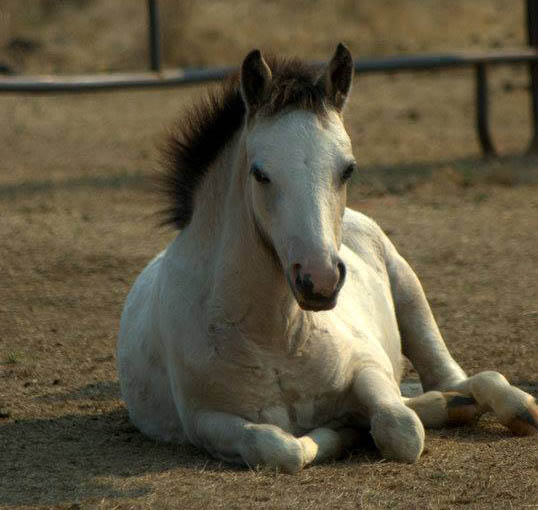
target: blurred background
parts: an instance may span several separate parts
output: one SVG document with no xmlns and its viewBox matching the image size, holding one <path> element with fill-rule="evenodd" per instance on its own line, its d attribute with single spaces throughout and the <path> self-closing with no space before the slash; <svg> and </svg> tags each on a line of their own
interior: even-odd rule
<svg viewBox="0 0 538 510">
<path fill-rule="evenodd" d="M 472 48 L 480 49 L 521 46 L 526 44 L 523 0 L 335 0 L 300 0 L 292 1 L 265 0 L 165 0 L 161 2 L 164 63 L 169 67 L 178 67 L 235 64 L 254 46 L 269 49 L 276 53 L 294 54 L 313 60 L 325 59 L 333 51 L 336 41 L 342 40 L 352 48 L 357 57 L 365 56 L 447 51 Z M 19 73 L 74 73 L 144 69 L 144 56 L 147 50 L 146 37 L 146 1 L 126 0 L 3 0 L 0 4 L 0 60 L 12 66 Z"/>
<path fill-rule="evenodd" d="M 165 68 L 239 65 L 245 54 L 255 46 L 277 54 L 292 55 L 315 61 L 328 59 L 339 40 L 348 44 L 356 58 L 389 55 L 511 48 L 526 46 L 525 0 L 375 0 L 219 1 L 167 0 L 160 3 L 162 57 Z M 348 115 L 348 126 L 364 164 L 373 165 L 429 161 L 478 155 L 479 149 L 474 126 L 474 92 L 473 69 L 437 72 L 370 75 L 357 77 Z M 146 70 L 148 65 L 147 6 L 144 0 L 2 0 L 0 7 L 0 69 L 17 74 L 70 74 Z M 70 172 L 72 165 L 87 167 L 85 152 L 78 142 L 81 131 L 68 126 L 79 116 L 90 122 L 97 114 L 102 122 L 100 130 L 84 133 L 83 141 L 91 155 L 92 172 L 119 158 L 127 167 L 136 153 L 142 161 L 152 150 L 148 142 L 161 127 L 169 124 L 194 87 L 167 91 L 123 93 L 90 97 L 62 96 L 60 108 L 46 114 L 50 122 L 57 118 L 64 142 L 74 141 L 66 147 L 62 157 Z M 531 130 L 527 67 L 521 65 L 494 67 L 489 71 L 492 132 L 496 146 L 502 154 L 524 152 L 529 142 Z M 32 130 L 43 116 L 38 115 L 26 126 L 27 107 L 46 109 L 55 102 L 31 98 L 5 100 L 7 138 L 24 129 Z M 61 171 L 56 162 L 42 171 L 48 177 Z M 47 167 L 47 140 L 38 160 Z M 10 140 L 20 153 L 24 139 Z M 105 108 L 99 114 L 94 106 L 96 100 Z M 117 133 L 112 142 L 106 130 Z M 100 158 L 95 159 L 95 146 L 99 147 Z M 119 106 L 108 109 L 110 100 Z"/>
</svg>

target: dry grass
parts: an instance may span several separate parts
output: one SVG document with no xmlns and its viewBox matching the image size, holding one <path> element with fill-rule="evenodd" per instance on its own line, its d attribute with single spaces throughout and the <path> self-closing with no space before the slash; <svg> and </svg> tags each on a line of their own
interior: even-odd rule
<svg viewBox="0 0 538 510">
<path fill-rule="evenodd" d="M 114 345 L 122 303 L 132 280 L 151 256 L 168 242 L 171 232 L 155 230 L 151 214 L 158 205 L 136 180 L 82 180 L 61 178 L 42 188 L 2 187 L 0 236 L 10 241 L 0 246 L 3 273 L 0 297 L 0 350 L 6 362 L 0 365 L 0 508 L 358 508 L 450 508 L 457 505 L 469 508 L 532 508 L 537 499 L 538 451 L 535 438 L 516 438 L 489 419 L 474 427 L 427 432 L 426 454 L 415 467 L 384 462 L 371 447 L 360 448 L 344 461 L 313 467 L 294 477 L 234 468 L 214 461 L 193 448 L 157 444 L 145 439 L 130 425 L 119 397 L 114 358 Z M 466 188 L 434 172 L 434 179 L 424 179 L 410 192 L 368 198 L 354 193 L 354 206 L 377 219 L 418 271 L 451 351 L 469 373 L 496 367 L 516 383 L 536 383 L 535 309 L 538 272 L 534 255 L 538 249 L 537 228 L 537 186 L 520 185 L 508 187 L 484 183 L 480 177 Z M 10 352 L 17 352 L 17 363 L 9 363 Z"/>
<path fill-rule="evenodd" d="M 0 509 L 29 508 L 227 508 L 537 508 L 538 445 L 535 438 L 516 438 L 486 417 L 478 426 L 428 432 L 426 455 L 414 467 L 386 462 L 367 444 L 342 461 L 314 467 L 294 476 L 232 468 L 214 461 L 195 449 L 158 444 L 145 439 L 130 424 L 118 394 L 114 352 L 119 316 L 128 287 L 149 258 L 166 245 L 174 233 L 154 228 L 158 201 L 146 189 L 145 179 L 156 164 L 155 140 L 200 89 L 39 97 L 0 96 L 0 271 Z M 498 161 L 481 162 L 473 129 L 472 86 L 468 73 L 374 76 L 357 80 L 346 119 L 362 169 L 350 194 L 354 206 L 378 220 L 419 273 L 449 347 L 468 372 L 497 368 L 517 384 L 537 384 L 538 180 L 538 160 L 513 154 L 525 150 L 529 134 L 527 82 L 521 66 L 495 71 L 492 84 L 494 133 L 504 156 Z M 314 58 L 325 58 L 342 37 L 363 55 L 523 42 L 522 1 L 388 1 L 302 1 L 294 2 L 201 2 L 184 4 L 188 25 L 182 44 L 166 58 L 177 64 L 236 63 L 250 46 L 261 45 Z M 20 69 L 29 72 L 69 72 L 141 68 L 145 57 L 144 4 L 133 0 L 41 2 L 4 0 L 0 5 L 0 20 L 10 31 L 0 29 L 0 61 L 10 58 L 3 42 L 13 37 L 32 37 L 42 43 L 36 52 L 18 56 Z M 179 7 L 163 1 L 167 23 Z M 267 21 L 279 18 L 267 32 Z M 170 30 L 165 39 L 178 38 Z"/>
<path fill-rule="evenodd" d="M 359 55 L 369 56 L 374 55 L 436 51 L 448 51 L 460 48 L 509 47 L 525 44 L 524 0 L 453 0 L 449 1 L 433 0 L 427 2 L 416 0 L 302 0 L 286 1 L 218 0 L 203 2 L 188 0 L 161 1 L 164 55 L 169 66 L 193 66 L 235 64 L 253 47 L 261 47 L 280 53 L 294 53 L 310 59 L 326 59 L 333 50 L 337 40 L 343 40 Z M 12 64 L 19 72 L 36 73 L 66 73 L 146 68 L 146 5 L 142 0 L 4 0 L 0 6 L 0 60 Z M 41 47 L 31 53 L 10 52 L 6 44 L 15 37 L 31 39 Z"/>
</svg>

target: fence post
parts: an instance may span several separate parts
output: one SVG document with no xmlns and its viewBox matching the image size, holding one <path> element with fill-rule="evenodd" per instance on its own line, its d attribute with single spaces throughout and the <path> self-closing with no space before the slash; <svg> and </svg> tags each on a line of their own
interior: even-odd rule
<svg viewBox="0 0 538 510">
<path fill-rule="evenodd" d="M 475 65 L 475 73 L 476 87 L 475 91 L 476 95 L 476 125 L 479 139 L 483 152 L 484 156 L 491 156 L 495 155 L 495 150 L 489 131 L 488 120 L 489 116 L 488 107 L 488 87 L 486 70 L 486 66 L 483 62 Z"/>
<path fill-rule="evenodd" d="M 532 120 L 533 136 L 529 148 L 529 152 L 538 153 L 538 62 L 529 62 L 530 86 L 531 96 Z M 529 46 L 530 46 L 538 50 L 538 0 L 527 0 L 527 17 L 528 39 Z"/>
<path fill-rule="evenodd" d="M 161 67 L 160 40 L 159 15 L 159 9 L 158 0 L 148 0 L 148 19 L 150 66 L 151 71 L 160 71 Z"/>
</svg>

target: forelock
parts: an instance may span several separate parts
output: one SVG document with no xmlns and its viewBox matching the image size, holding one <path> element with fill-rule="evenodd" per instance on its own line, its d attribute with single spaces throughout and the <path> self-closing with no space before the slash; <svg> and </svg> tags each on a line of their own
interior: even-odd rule
<svg viewBox="0 0 538 510">
<path fill-rule="evenodd" d="M 257 113 L 263 116 L 273 116 L 285 110 L 300 109 L 310 111 L 322 116 L 327 110 L 325 90 L 318 82 L 320 70 L 317 66 L 307 64 L 297 59 L 282 59 L 269 56 L 267 61 L 272 73 L 272 80 L 265 97 Z"/>
</svg>

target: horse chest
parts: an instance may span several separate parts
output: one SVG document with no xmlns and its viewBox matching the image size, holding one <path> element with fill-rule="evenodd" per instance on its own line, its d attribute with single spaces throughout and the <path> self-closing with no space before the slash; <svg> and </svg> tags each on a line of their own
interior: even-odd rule
<svg viewBox="0 0 538 510">
<path fill-rule="evenodd" d="M 302 430 L 308 430 L 328 423 L 336 419 L 342 414 L 344 407 L 343 403 L 347 395 L 347 385 L 324 372 L 317 372 L 293 374 L 274 369 L 274 377 L 268 394 L 271 398 L 261 401 L 261 406 L 259 414 L 259 421 L 275 424 L 288 431 L 295 432 Z"/>
<path fill-rule="evenodd" d="M 279 426 L 285 430 L 296 433 L 302 430 L 309 430 L 335 420 L 341 415 L 346 407 L 345 402 L 348 397 L 349 382 L 351 378 L 350 367 L 335 355 L 314 356 L 310 353 L 304 353 L 300 355 L 277 358 L 271 357 L 267 359 L 261 358 L 251 360 L 252 366 L 232 366 L 228 364 L 219 370 L 219 386 L 228 390 L 228 409 L 252 421 L 260 423 L 269 423 Z"/>
</svg>

